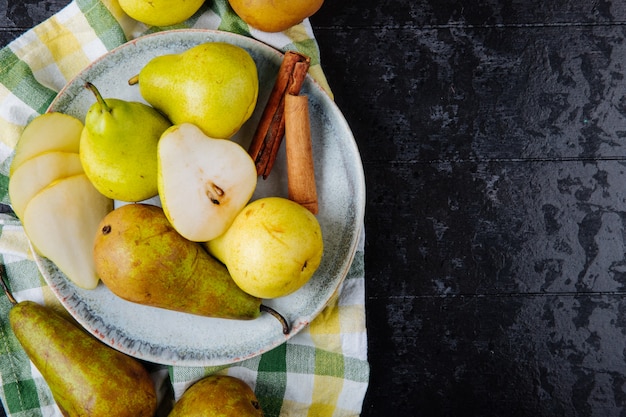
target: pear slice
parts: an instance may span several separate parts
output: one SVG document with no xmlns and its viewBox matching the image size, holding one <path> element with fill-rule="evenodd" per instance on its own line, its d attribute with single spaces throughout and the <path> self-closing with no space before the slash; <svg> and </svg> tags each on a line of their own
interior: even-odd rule
<svg viewBox="0 0 626 417">
<path fill-rule="evenodd" d="M 57 112 L 45 113 L 34 118 L 24 129 L 15 147 L 15 153 L 10 168 L 10 176 L 25 161 L 41 153 L 52 151 L 78 152 L 83 125 L 81 121 L 74 117 L 69 115 Z"/>
<path fill-rule="evenodd" d="M 104 196 L 95 189 L 84 173 L 57 180 L 40 191 L 32 198 L 25 208 L 23 223 L 25 231 L 35 250 L 52 261 L 68 278 L 78 286 L 87 289 L 94 289 L 99 281 L 96 273 L 93 255 L 93 246 L 99 223 L 112 208 L 112 201 Z"/>
<path fill-rule="evenodd" d="M 83 172 L 81 161 L 78 153 L 55 151 L 40 154 L 26 161 L 17 168 L 10 177 L 8 190 L 12 207 L 16 215 L 23 220 L 24 209 L 31 198 L 48 185 L 59 179 L 79 174 Z"/>
<path fill-rule="evenodd" d="M 170 128 L 161 136 L 158 146 L 158 188 L 164 212 L 175 229 L 183 236 L 189 240 L 200 242 L 209 241 L 225 232 L 236 216 L 245 206 L 252 196 L 257 185 L 257 174 L 254 162 L 245 149 L 237 143 L 227 139 L 215 139 L 207 136 L 196 125 L 184 123 Z"/>
</svg>

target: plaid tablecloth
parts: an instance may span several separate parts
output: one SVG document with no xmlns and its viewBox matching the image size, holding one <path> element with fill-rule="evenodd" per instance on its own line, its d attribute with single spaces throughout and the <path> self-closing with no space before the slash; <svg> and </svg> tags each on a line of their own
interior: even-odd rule
<svg viewBox="0 0 626 417">
<path fill-rule="evenodd" d="M 359 416 L 369 379 L 364 303 L 363 235 L 356 256 L 349 273 L 337 296 L 310 326 L 284 344 L 258 357 L 225 367 L 213 368 L 197 368 L 148 364 L 165 406 L 180 396 L 189 385 L 208 374 L 220 372 L 240 377 L 253 387 L 267 416 Z M 7 191 L 9 168 L 15 146 L 23 128 L 33 117 L 44 112 L 59 90 L 76 74 L 94 60 L 113 48 L 141 35 L 165 29 L 146 26 L 131 19 L 122 12 L 116 0 L 75 0 L 53 17 L 33 28 L 0 51 L 0 203 L 10 205 Z M 6 319 L 10 306 L 6 297 L 0 297 L 0 397 L 8 416 L 61 416 L 44 381 L 25 355 L 13 335 Z M 296 49 L 312 57 L 311 74 L 331 93 L 320 64 L 317 43 L 308 20 L 282 33 L 268 34 L 251 29 L 233 13 L 226 0 L 207 0 L 202 9 L 184 24 L 166 28 L 196 28 L 217 29 L 251 36 L 281 50 Z M 0 258 L 6 269 L 10 284 L 18 300 L 30 299 L 57 308 L 62 308 L 38 272 L 20 222 L 9 212 L 0 210 Z"/>
</svg>

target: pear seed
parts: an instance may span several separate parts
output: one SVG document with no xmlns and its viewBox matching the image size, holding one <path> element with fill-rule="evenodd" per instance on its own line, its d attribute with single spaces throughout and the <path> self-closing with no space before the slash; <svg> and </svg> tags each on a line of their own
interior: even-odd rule
<svg viewBox="0 0 626 417">
<path fill-rule="evenodd" d="M 223 196 L 224 194 L 224 192 L 222 188 L 215 184 L 212 184 L 213 189 L 218 196 Z"/>
<path fill-rule="evenodd" d="M 220 204 L 218 197 L 223 197 L 224 193 L 223 189 L 216 185 L 217 184 L 212 183 L 206 193 L 208 198 L 210 199 L 213 204 L 218 205 Z M 214 194 L 218 196 L 216 198 Z"/>
</svg>

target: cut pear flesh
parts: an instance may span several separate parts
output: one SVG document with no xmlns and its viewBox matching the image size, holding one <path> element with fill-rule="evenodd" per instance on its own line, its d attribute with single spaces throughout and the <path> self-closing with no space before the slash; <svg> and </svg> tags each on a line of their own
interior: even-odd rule
<svg viewBox="0 0 626 417">
<path fill-rule="evenodd" d="M 53 112 L 40 115 L 33 119 L 24 129 L 16 145 L 15 152 L 10 168 L 10 175 L 25 161 L 41 153 L 52 151 L 61 151 L 78 153 L 81 133 L 83 128 L 83 123 L 75 117 L 65 114 L 57 112 Z"/>
<path fill-rule="evenodd" d="M 87 289 L 94 289 L 99 281 L 96 273 L 93 257 L 93 246 L 99 223 L 104 216 L 112 210 L 112 201 L 98 192 L 84 174 L 80 174 L 58 180 L 43 189 L 32 198 L 25 208 L 23 222 L 25 231 L 33 246 L 41 255 L 49 259 L 73 282 L 78 286 Z"/>
<path fill-rule="evenodd" d="M 222 234 L 232 223 L 234 219 L 252 197 L 257 183 L 257 174 L 254 162 L 245 149 L 238 144 L 228 139 L 215 139 L 207 136 L 193 124 L 185 123 L 168 128 L 161 137 L 158 147 L 158 181 L 159 193 L 164 211 L 173 226 L 181 235 L 190 240 L 200 242 L 208 241 Z"/>
<path fill-rule="evenodd" d="M 48 185 L 59 179 L 80 174 L 83 170 L 79 155 L 78 153 L 62 152 L 47 152 L 36 156 L 24 162 L 14 171 L 9 180 L 9 194 L 12 207 L 17 216 L 23 220 L 24 210 L 31 198 Z"/>
</svg>

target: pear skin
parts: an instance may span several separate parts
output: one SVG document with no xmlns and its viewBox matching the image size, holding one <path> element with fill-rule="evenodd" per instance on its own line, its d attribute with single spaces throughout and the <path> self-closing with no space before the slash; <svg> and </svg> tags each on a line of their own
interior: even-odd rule
<svg viewBox="0 0 626 417">
<path fill-rule="evenodd" d="M 167 220 L 162 208 L 146 204 L 137 203 L 122 206 L 109 213 L 101 222 L 95 239 L 94 256 L 97 274 L 105 285 L 116 295 L 131 302 L 203 316 L 237 319 L 254 319 L 260 315 L 261 300 L 242 291 L 231 278 L 226 267 L 207 253 L 200 243 L 190 241 L 181 236 Z"/>
<path fill-rule="evenodd" d="M 141 95 L 150 104 L 168 116 L 173 124 L 192 123 L 201 128 L 208 137 L 224 139 L 232 137 L 250 117 L 256 106 L 259 88 L 256 63 L 246 50 L 238 46 L 222 42 L 208 42 L 193 47 L 179 54 L 169 54 L 155 57 L 142 68 L 137 78 Z M 137 81 L 133 79 L 131 84 Z"/>
<path fill-rule="evenodd" d="M 234 281 L 247 293 L 266 299 L 283 297 L 296 291 L 308 282 L 320 265 L 324 249 L 321 227 L 316 217 L 307 209 L 298 203 L 282 197 L 264 197 L 249 203 L 238 215 L 225 233 L 212 240 L 205 243 L 208 252 L 226 265 Z"/>
<path fill-rule="evenodd" d="M 134 19 L 147 25 L 163 27 L 181 23 L 193 16 L 203 4 L 205 0 L 183 0 L 178 2 L 174 5 L 170 0 L 120 0 L 119 5 L 124 12 Z"/>
<path fill-rule="evenodd" d="M 316 13 L 322 6 L 324 0 L 229 0 L 229 4 L 240 18 L 249 25 L 266 32 L 279 32 L 284 31 L 301 22 Z"/>
<path fill-rule="evenodd" d="M 157 407 L 157 399 L 155 389 L 149 374 L 140 362 L 104 344 L 51 309 L 31 301 L 22 301 L 13 306 L 9 314 L 9 321 L 14 333 L 28 356 L 40 372 L 48 385 L 58 406 L 64 415 L 70 417 L 86 416 L 95 417 L 105 416 L 130 417 L 153 417 Z"/>
<path fill-rule="evenodd" d="M 141 102 L 132 102 L 110 98 L 105 100 L 91 83 L 86 86 L 96 94 L 96 101 L 87 112 L 84 129 L 81 134 L 79 154 L 84 171 L 98 191 L 110 198 L 130 202 L 140 201 L 153 197 L 158 193 L 157 184 L 157 145 L 161 135 L 171 124 L 167 118 L 153 108 Z"/>
<path fill-rule="evenodd" d="M 244 381 L 234 377 L 225 375 L 211 375 L 196 382 L 187 389 L 167 417 L 260 417 L 264 415 L 253 391 Z"/>
</svg>

